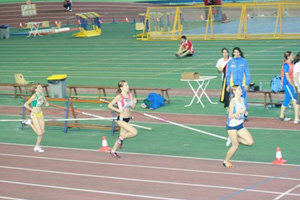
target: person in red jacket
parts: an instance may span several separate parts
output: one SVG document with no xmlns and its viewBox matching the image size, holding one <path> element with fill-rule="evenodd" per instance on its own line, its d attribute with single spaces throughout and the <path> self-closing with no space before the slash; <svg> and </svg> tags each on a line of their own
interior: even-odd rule
<svg viewBox="0 0 300 200">
<path fill-rule="evenodd" d="M 178 52 L 175 53 L 175 55 L 177 58 L 181 58 L 187 56 L 193 56 L 194 52 L 193 45 L 189 40 L 187 40 L 186 36 L 183 35 L 181 38 L 181 41 L 180 46 Z"/>
</svg>

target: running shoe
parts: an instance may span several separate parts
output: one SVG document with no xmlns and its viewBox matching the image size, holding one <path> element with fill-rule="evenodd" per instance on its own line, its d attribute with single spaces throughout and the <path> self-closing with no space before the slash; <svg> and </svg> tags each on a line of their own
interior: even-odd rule
<svg viewBox="0 0 300 200">
<path fill-rule="evenodd" d="M 222 165 L 227 168 L 229 168 L 233 167 L 232 163 L 228 161 L 229 162 L 223 161 Z"/>
<path fill-rule="evenodd" d="M 24 125 L 30 125 L 31 124 L 31 120 L 30 119 L 26 119 L 21 122 L 22 124 L 22 125 L 26 126 Z"/>
<path fill-rule="evenodd" d="M 39 146 L 35 146 L 34 148 L 34 152 L 44 153 L 43 152 L 45 151 Z"/>
<path fill-rule="evenodd" d="M 284 116 L 283 118 L 279 118 L 280 121 L 290 121 L 292 119 Z"/>
<path fill-rule="evenodd" d="M 228 137 L 226 142 L 226 146 L 229 147 L 231 143 L 230 137 Z"/>
<path fill-rule="evenodd" d="M 110 151 L 110 155 L 114 158 L 121 158 L 116 152 Z"/>
<path fill-rule="evenodd" d="M 294 124 L 299 124 L 300 122 L 300 120 L 294 120 Z"/>
</svg>

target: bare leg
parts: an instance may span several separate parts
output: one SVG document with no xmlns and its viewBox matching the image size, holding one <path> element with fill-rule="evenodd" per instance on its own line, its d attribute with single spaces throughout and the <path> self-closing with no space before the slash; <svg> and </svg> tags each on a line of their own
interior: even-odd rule
<svg viewBox="0 0 300 200">
<path fill-rule="evenodd" d="M 280 118 L 284 118 L 284 114 L 286 109 L 286 107 L 282 105 L 281 107 Z"/>
<path fill-rule="evenodd" d="M 137 135 L 138 131 L 128 123 L 124 121 L 118 121 L 118 124 L 121 128 L 120 132 L 120 136 L 118 136 L 122 138 L 122 140 L 123 140 L 134 137 Z M 114 145 L 112 151 L 115 152 L 118 147 L 118 138 Z"/>
<path fill-rule="evenodd" d="M 45 132 L 45 123 L 43 115 L 40 119 L 39 117 L 40 120 L 39 121 L 41 128 L 42 133 L 44 134 Z"/>
<path fill-rule="evenodd" d="M 230 160 L 233 156 L 237 150 L 239 146 L 238 135 L 237 130 L 228 130 L 228 134 L 232 143 L 232 145 L 229 149 L 225 158 L 226 166 L 227 167 L 231 167 L 233 166 L 230 161 Z"/>
<path fill-rule="evenodd" d="M 298 120 L 299 122 L 300 112 L 300 105 L 298 104 L 296 104 L 296 111 L 298 115 Z"/>
<path fill-rule="evenodd" d="M 43 137 L 43 134 L 40 123 L 40 118 L 32 118 L 33 124 L 32 129 L 33 127 L 33 129 L 37 135 L 36 147 L 37 146 L 39 146 Z"/>
<path fill-rule="evenodd" d="M 238 131 L 238 139 L 239 143 L 241 143 L 245 145 L 249 146 L 253 145 L 253 139 L 251 135 L 247 129 L 245 128 L 244 128 Z"/>
<path fill-rule="evenodd" d="M 118 121 L 118 125 L 123 129 L 125 130 L 121 132 L 120 131 L 120 135 L 123 139 L 132 138 L 130 137 L 135 137 L 137 135 L 138 131 L 128 123 L 123 121 Z"/>
<path fill-rule="evenodd" d="M 36 134 L 38 135 L 38 131 L 35 125 L 33 119 L 32 122 L 30 125 L 33 130 L 35 133 Z"/>
<path fill-rule="evenodd" d="M 113 148 L 112 149 L 113 153 L 114 152 L 116 151 L 119 145 L 119 138 L 115 141 Z M 122 128 L 121 128 L 119 137 L 121 137 L 124 139 L 121 135 L 124 135 L 123 131 L 124 132 L 126 132 L 126 130 Z"/>
<path fill-rule="evenodd" d="M 299 119 L 299 105 L 297 104 L 296 103 L 294 100 L 292 100 L 294 109 L 295 116 L 294 120 L 295 118 L 295 121 L 298 121 Z"/>
<path fill-rule="evenodd" d="M 176 53 L 179 57 L 182 52 L 183 50 L 183 47 L 181 45 L 179 49 Z"/>
<path fill-rule="evenodd" d="M 190 50 L 187 50 L 186 52 L 181 55 L 181 57 L 185 57 L 186 55 L 191 54 Z"/>
</svg>

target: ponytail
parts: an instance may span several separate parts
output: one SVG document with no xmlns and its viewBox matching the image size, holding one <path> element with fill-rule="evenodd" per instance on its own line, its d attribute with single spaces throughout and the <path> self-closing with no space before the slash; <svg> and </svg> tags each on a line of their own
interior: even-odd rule
<svg viewBox="0 0 300 200">
<path fill-rule="evenodd" d="M 29 92 L 31 93 L 32 96 L 35 92 L 37 91 L 35 91 L 38 86 L 42 84 L 41 83 L 37 83 L 33 85 L 29 88 Z"/>
<path fill-rule="evenodd" d="M 125 80 L 121 80 L 118 82 L 118 86 L 117 93 L 120 94 L 122 92 L 121 87 L 123 87 L 124 83 L 127 81 Z"/>
<path fill-rule="evenodd" d="M 284 54 L 284 62 L 288 60 L 288 57 L 293 53 L 290 51 L 286 51 Z"/>
</svg>

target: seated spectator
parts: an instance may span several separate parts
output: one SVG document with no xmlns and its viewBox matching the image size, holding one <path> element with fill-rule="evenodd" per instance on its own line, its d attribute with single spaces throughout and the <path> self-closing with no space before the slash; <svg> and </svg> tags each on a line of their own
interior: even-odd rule
<svg viewBox="0 0 300 200">
<path fill-rule="evenodd" d="M 175 55 L 177 58 L 181 58 L 187 56 L 193 56 L 194 52 L 193 45 L 189 40 L 187 40 L 186 36 L 183 35 L 181 38 L 181 41 L 180 46 L 178 52 L 175 53 Z"/>
<path fill-rule="evenodd" d="M 72 11 L 72 0 L 64 0 L 64 5 L 63 6 L 66 10 L 71 11 Z"/>
</svg>

